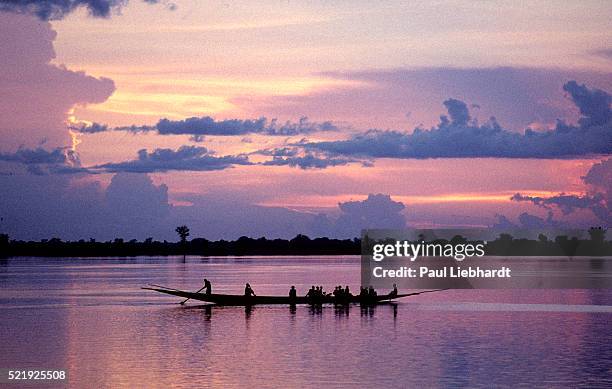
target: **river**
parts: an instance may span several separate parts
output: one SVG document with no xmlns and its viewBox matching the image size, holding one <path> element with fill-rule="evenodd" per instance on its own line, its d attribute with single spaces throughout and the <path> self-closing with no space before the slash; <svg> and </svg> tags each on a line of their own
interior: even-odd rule
<svg viewBox="0 0 612 389">
<path fill-rule="evenodd" d="M 312 308 L 308 306 L 210 307 L 193 301 L 179 306 L 177 298 L 139 289 L 149 283 L 190 290 L 200 289 L 204 276 L 213 282 L 213 293 L 241 293 L 245 282 L 250 282 L 257 294 L 286 294 L 291 284 L 304 294 L 312 283 L 330 290 L 337 284 L 349 285 L 354 292 L 359 286 L 359 257 L 282 257 L 226 258 L 139 258 L 106 259 L 18 258 L 0 260 L 0 369 L 46 368 L 63 369 L 68 373 L 67 387 L 83 388 L 254 387 L 311 388 L 328 387 L 539 387 L 612 387 L 612 290 L 451 290 L 407 298 L 393 304 L 364 309 L 358 306 Z M 32 387 L 62 387 L 57 383 Z"/>
</svg>

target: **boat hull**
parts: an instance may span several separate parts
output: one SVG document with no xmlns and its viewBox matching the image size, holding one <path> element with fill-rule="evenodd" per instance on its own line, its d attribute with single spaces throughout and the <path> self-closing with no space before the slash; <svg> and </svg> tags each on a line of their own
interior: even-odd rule
<svg viewBox="0 0 612 389">
<path fill-rule="evenodd" d="M 354 296 L 337 299 L 333 296 L 324 296 L 312 299 L 308 297 L 301 297 L 291 298 L 287 296 L 252 296 L 220 294 L 211 294 L 199 293 L 170 289 L 151 287 L 144 287 L 144 289 L 184 298 L 211 303 L 218 305 L 231 306 L 272 305 L 314 304 L 348 304 L 352 303 L 371 304 L 376 304 L 420 293 L 402 294 L 395 295 L 391 294 L 372 297 L 362 298 L 358 296 Z"/>
</svg>

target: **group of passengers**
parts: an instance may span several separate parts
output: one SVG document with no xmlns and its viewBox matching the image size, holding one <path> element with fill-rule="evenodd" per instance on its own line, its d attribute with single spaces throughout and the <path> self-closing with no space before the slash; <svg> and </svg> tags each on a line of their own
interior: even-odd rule
<svg viewBox="0 0 612 389">
<path fill-rule="evenodd" d="M 311 298 L 319 298 L 329 296 L 329 294 L 324 292 L 323 286 L 316 286 L 316 288 L 313 284 L 306 295 L 306 297 Z"/>
<path fill-rule="evenodd" d="M 364 286 L 360 287 L 360 292 L 359 297 L 361 298 L 376 297 L 377 295 L 377 293 L 373 286 L 369 286 L 369 288 L 363 287 Z"/>
<path fill-rule="evenodd" d="M 332 294 L 336 299 L 341 299 L 345 298 L 352 297 L 352 295 L 350 291 L 348 284 L 344 289 L 342 286 L 338 285 L 339 286 L 336 286 Z"/>
<path fill-rule="evenodd" d="M 334 296 L 335 300 L 340 300 L 347 299 L 353 296 L 351 293 L 348 285 L 343 288 L 341 285 L 335 286 L 333 293 L 326 293 L 323 288 L 323 286 L 314 286 L 313 284 L 306 295 L 311 300 L 317 300 L 324 297 Z M 377 294 L 376 290 L 371 286 L 368 288 L 361 286 L 359 295 L 360 299 L 375 298 Z M 197 292 L 199 292 L 205 288 L 205 294 L 210 295 L 212 291 L 211 282 L 204 278 L 204 287 Z M 256 296 L 256 295 L 248 282 L 245 287 L 244 295 L 247 297 Z M 293 299 L 297 299 L 297 292 L 295 286 L 292 285 L 289 292 L 289 297 Z M 398 292 L 396 284 L 393 284 L 393 290 L 389 294 L 389 296 L 397 296 Z"/>
</svg>

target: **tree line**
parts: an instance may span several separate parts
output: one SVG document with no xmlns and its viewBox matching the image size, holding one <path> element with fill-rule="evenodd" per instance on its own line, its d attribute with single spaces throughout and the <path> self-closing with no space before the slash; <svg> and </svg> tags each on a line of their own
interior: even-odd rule
<svg viewBox="0 0 612 389">
<path fill-rule="evenodd" d="M 0 234 L 0 256 L 77 257 L 148 256 L 194 255 L 199 256 L 249 256 L 266 255 L 270 256 L 291 255 L 360 255 L 362 251 L 362 242 L 360 238 L 348 239 L 337 239 L 322 237 L 313 239 L 301 234 L 291 239 L 252 238 L 244 236 L 232 241 L 224 240 L 211 241 L 204 238 L 187 239 L 190 233 L 188 227 L 182 225 L 176 229 L 179 238 L 179 242 L 159 241 L 148 238 L 142 241 L 117 238 L 109 241 L 98 241 L 94 239 L 73 241 L 64 241 L 58 238 L 46 239 L 35 241 L 11 240 L 7 234 Z M 582 255 L 612 255 L 612 241 L 605 241 L 606 230 L 599 227 L 589 229 L 589 238 L 583 239 L 562 235 L 550 238 L 543 234 L 536 239 L 515 238 L 506 233 L 501 233 L 495 240 L 487 242 L 485 255 L 526 255 L 530 256 L 543 255 L 563 255 L 567 256 Z M 477 243 L 482 241 L 470 241 L 459 235 L 448 240 L 438 239 L 431 243 Z M 373 242 L 366 240 L 364 246 Z"/>
</svg>

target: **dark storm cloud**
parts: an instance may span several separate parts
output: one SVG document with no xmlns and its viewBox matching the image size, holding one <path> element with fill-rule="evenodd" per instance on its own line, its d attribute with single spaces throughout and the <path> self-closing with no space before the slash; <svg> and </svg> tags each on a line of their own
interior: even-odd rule
<svg viewBox="0 0 612 389">
<path fill-rule="evenodd" d="M 56 20 L 61 19 L 78 8 L 84 7 L 88 10 L 89 14 L 95 17 L 109 17 L 112 10 L 118 10 L 127 4 L 129 0 L 0 0 L 0 11 L 6 11 L 27 14 L 32 14 L 43 20 Z M 163 1 L 158 0 L 142 0 L 146 3 L 155 4 Z M 170 10 L 175 9 L 175 4 L 164 2 Z"/>
<path fill-rule="evenodd" d="M 280 123 L 275 119 L 269 120 L 264 117 L 257 119 L 235 119 L 217 120 L 209 116 L 193 117 L 182 120 L 161 119 L 155 126 L 128 126 L 111 128 L 102 124 L 96 123 L 74 127 L 75 130 L 85 133 L 94 133 L 112 130 L 117 131 L 125 131 L 134 133 L 155 131 L 161 135 L 192 135 L 197 142 L 204 136 L 232 136 L 254 134 L 277 136 L 290 136 L 325 131 L 337 131 L 338 127 L 329 121 L 319 123 L 309 121 L 307 117 L 301 117 L 298 122 L 290 122 Z"/>
<path fill-rule="evenodd" d="M 156 149 L 150 153 L 145 149 L 138 151 L 138 159 L 115 163 L 108 163 L 95 166 L 91 170 L 110 172 L 121 172 L 144 173 L 175 171 L 204 171 L 221 170 L 229 168 L 235 165 L 251 165 L 246 156 L 214 156 L 209 150 L 204 147 L 188 146 L 183 146 L 176 150 L 168 149 Z"/>
<path fill-rule="evenodd" d="M 449 116 L 441 115 L 439 124 L 429 130 L 418 128 L 411 134 L 403 132 L 384 130 L 372 130 L 353 136 L 350 140 L 331 141 L 302 144 L 308 150 L 317 150 L 337 155 L 382 158 L 460 158 L 483 157 L 516 158 L 560 158 L 581 156 L 595 154 L 612 154 L 612 122 L 610 112 L 610 95 L 605 91 L 588 88 L 570 80 L 564 87 L 582 114 L 577 126 L 568 125 L 560 120 L 553 130 L 536 131 L 527 128 L 523 134 L 503 129 L 492 116 L 487 123 L 481 124 L 471 118 L 467 105 L 460 100 L 449 99 L 444 102 Z"/>
</svg>

